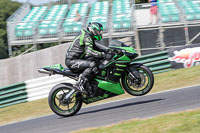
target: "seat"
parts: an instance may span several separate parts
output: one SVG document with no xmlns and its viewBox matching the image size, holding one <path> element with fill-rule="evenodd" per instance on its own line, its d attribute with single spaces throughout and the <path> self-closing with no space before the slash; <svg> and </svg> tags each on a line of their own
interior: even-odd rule
<svg viewBox="0 0 200 133">
<path fill-rule="evenodd" d="M 77 72 L 73 72 L 67 67 L 65 68 L 64 69 L 63 74 L 64 76 L 68 76 L 79 77 L 79 75 L 83 72 L 81 71 Z"/>
<path fill-rule="evenodd" d="M 105 33 L 106 32 L 108 19 L 109 7 L 109 2 L 107 1 L 98 1 L 100 2 L 96 2 L 93 4 L 89 13 L 89 19 L 87 20 L 87 24 L 90 22 L 94 22 L 94 21 L 98 22 L 102 24 L 104 28 Z"/>
<path fill-rule="evenodd" d="M 179 21 L 179 16 L 178 15 L 175 15 L 171 16 L 171 21 L 175 22 L 178 21 Z"/>
<path fill-rule="evenodd" d="M 72 4 L 68 14 L 67 14 L 66 18 L 63 23 L 62 25 L 64 33 L 69 34 L 67 33 L 73 32 L 71 33 L 75 32 L 79 32 L 81 30 L 82 26 L 82 22 L 85 18 L 87 14 L 88 8 L 89 8 L 88 3 L 76 3 Z M 75 22 L 74 19 L 76 16 L 76 14 L 77 10 L 80 15 L 81 16 L 79 21 Z"/>
<path fill-rule="evenodd" d="M 42 35 L 56 35 L 58 33 L 57 30 L 59 28 L 61 21 L 62 17 L 63 19 L 67 13 L 67 11 L 68 5 L 64 4 L 65 5 L 55 5 L 51 7 L 44 17 L 43 21 L 40 23 L 39 28 L 41 32 L 39 32 L 41 36 Z"/>
<path fill-rule="evenodd" d="M 21 37 L 26 36 L 24 37 L 31 36 L 34 34 L 34 31 L 36 27 L 38 24 L 38 20 L 40 20 L 47 10 L 47 6 L 42 6 L 40 7 L 34 7 L 27 13 L 25 17 L 21 19 L 23 23 L 18 23 L 15 28 L 15 30 L 16 28 L 15 33 L 17 37 Z"/>
<path fill-rule="evenodd" d="M 113 3 L 112 13 L 113 13 L 112 19 L 113 27 L 115 30 L 122 29 L 120 28 L 126 29 L 131 28 L 131 17 L 130 8 L 130 4 L 128 0 L 115 0 L 111 3 Z"/>
<path fill-rule="evenodd" d="M 176 5 L 172 0 L 171 2 L 165 3 L 167 2 L 162 2 L 158 4 L 159 12 L 161 16 L 161 22 L 165 23 L 172 22 L 179 22 L 180 20 L 179 15 L 179 11 Z"/>
</svg>

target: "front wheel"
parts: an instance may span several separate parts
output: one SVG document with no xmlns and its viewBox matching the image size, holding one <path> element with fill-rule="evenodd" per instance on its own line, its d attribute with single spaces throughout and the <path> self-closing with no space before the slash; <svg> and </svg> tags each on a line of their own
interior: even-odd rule
<svg viewBox="0 0 200 133">
<path fill-rule="evenodd" d="M 141 66 L 136 67 L 136 69 L 135 69 L 138 73 L 139 74 L 139 78 L 137 78 L 133 77 L 133 72 L 129 71 L 129 73 L 127 70 L 124 76 L 121 80 L 122 85 L 125 91 L 131 95 L 136 96 L 141 96 L 147 94 L 152 88 L 154 84 L 154 78 L 153 74 L 149 68 L 143 65 Z"/>
<path fill-rule="evenodd" d="M 75 114 L 80 110 L 82 105 L 82 101 L 79 95 L 75 93 L 72 95 L 69 96 L 71 97 L 66 97 L 72 90 L 72 88 L 70 84 L 62 83 L 64 84 L 59 84 L 52 88 L 52 89 L 49 94 L 48 100 L 49 104 L 50 107 L 53 112 L 60 116 L 65 116 L 63 117 L 71 116 Z"/>
</svg>

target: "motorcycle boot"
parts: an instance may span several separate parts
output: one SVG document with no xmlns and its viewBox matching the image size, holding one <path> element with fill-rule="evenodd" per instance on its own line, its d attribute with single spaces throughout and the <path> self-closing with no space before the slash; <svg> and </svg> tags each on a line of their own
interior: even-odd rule
<svg viewBox="0 0 200 133">
<path fill-rule="evenodd" d="M 78 90 L 76 91 L 86 94 L 88 94 L 87 91 L 86 91 L 84 86 L 88 80 L 87 78 L 86 78 L 81 74 L 79 77 L 78 81 L 72 86 L 76 89 L 74 90 Z"/>
</svg>

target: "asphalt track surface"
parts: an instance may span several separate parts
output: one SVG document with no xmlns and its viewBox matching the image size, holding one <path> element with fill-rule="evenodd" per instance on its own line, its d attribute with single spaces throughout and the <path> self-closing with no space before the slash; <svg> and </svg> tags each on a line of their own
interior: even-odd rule
<svg viewBox="0 0 200 133">
<path fill-rule="evenodd" d="M 200 108 L 200 86 L 192 86 L 194 87 L 189 87 L 175 90 L 148 95 L 140 97 L 133 98 L 120 101 L 93 106 L 81 109 L 77 115 L 70 117 L 65 118 L 55 115 L 51 115 L 29 120 L 11 124 L 3 126 L 0 126 L 0 133 L 64 133 L 85 128 L 96 127 L 107 125 L 115 123 L 126 120 L 137 118 L 147 118 L 162 114 L 173 112 L 181 111 L 189 109 Z"/>
</svg>

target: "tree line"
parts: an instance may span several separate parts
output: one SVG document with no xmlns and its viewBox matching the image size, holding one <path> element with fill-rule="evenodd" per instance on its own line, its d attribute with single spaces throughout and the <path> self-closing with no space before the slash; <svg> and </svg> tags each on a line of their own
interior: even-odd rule
<svg viewBox="0 0 200 133">
<path fill-rule="evenodd" d="M 8 47 L 7 34 L 6 25 L 6 21 L 9 17 L 10 16 L 21 6 L 21 3 L 9 0 L 0 0 L 0 59 L 8 58 Z"/>
</svg>

